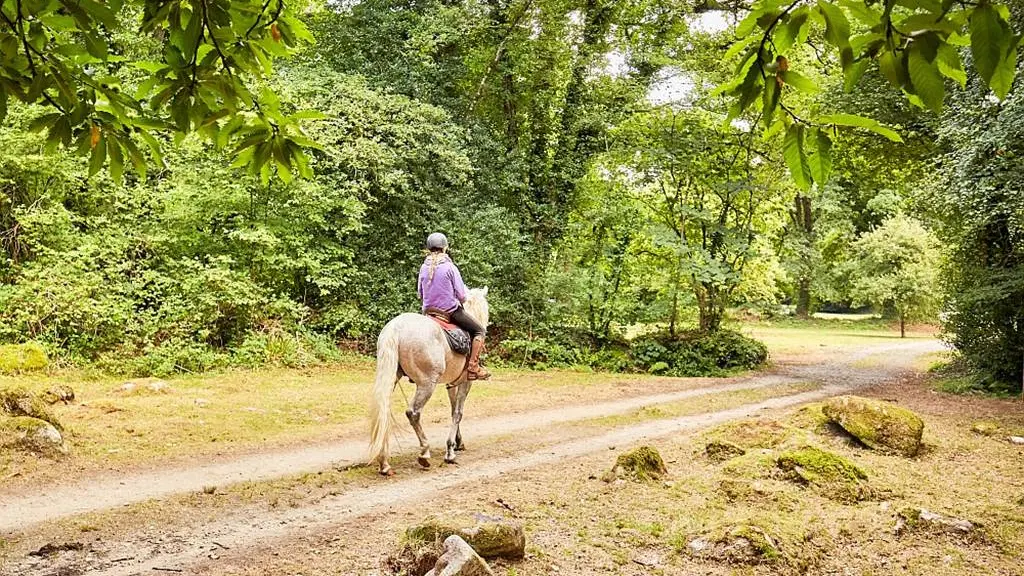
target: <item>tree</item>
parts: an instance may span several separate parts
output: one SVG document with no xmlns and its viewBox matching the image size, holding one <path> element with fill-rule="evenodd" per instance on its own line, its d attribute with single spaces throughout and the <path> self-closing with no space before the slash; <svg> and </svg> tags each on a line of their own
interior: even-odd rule
<svg viewBox="0 0 1024 576">
<path fill-rule="evenodd" d="M 732 100 L 731 116 L 737 117 L 749 109 L 758 111 L 769 133 L 785 133 L 783 152 L 794 182 L 807 191 L 813 182 L 823 183 L 829 178 L 822 161 L 830 158 L 831 134 L 841 127 L 865 128 L 897 141 L 900 135 L 872 119 L 847 113 L 815 113 L 814 109 L 800 110 L 791 106 L 794 94 L 818 91 L 817 83 L 797 71 L 799 59 L 792 57 L 807 44 L 821 39 L 831 49 L 817 59 L 826 66 L 838 66 L 842 71 L 846 90 L 852 90 L 875 63 L 883 76 L 914 104 L 940 113 L 945 99 L 945 78 L 951 79 L 964 86 L 967 76 L 961 61 L 960 46 L 970 46 L 973 64 L 982 81 L 1001 100 L 1009 94 L 1015 74 L 1019 39 L 1010 26 L 1011 15 L 1007 6 L 985 0 L 977 3 L 964 0 L 921 1 L 913 0 L 758 0 L 736 28 L 737 41 L 731 46 L 728 57 L 740 57 L 734 78 L 718 88 Z"/>
<path fill-rule="evenodd" d="M 943 275 L 946 339 L 954 345 L 983 388 L 994 390 L 1020 390 L 1024 349 L 1024 194 L 1024 139 L 1024 95 L 1018 89 L 1005 102 L 976 105 L 984 90 L 980 82 L 972 78 L 966 92 L 954 96 L 942 120 L 939 133 L 947 151 L 942 158 L 942 169 L 928 199 L 942 225 L 938 234 L 951 247 Z"/>
<path fill-rule="evenodd" d="M 127 162 L 144 176 L 149 162 L 140 147 L 148 146 L 154 163 L 162 164 L 158 135 L 200 132 L 221 146 L 230 145 L 237 156 L 236 164 L 269 179 L 272 164 L 286 181 L 294 169 L 310 177 L 305 148 L 315 144 L 302 134 L 298 122 L 309 115 L 282 113 L 275 93 L 261 84 L 271 73 L 272 61 L 313 40 L 295 10 L 303 4 L 273 0 L 1 0 L 0 5 L 0 122 L 6 116 L 9 99 L 50 107 L 50 112 L 37 118 L 33 128 L 48 130 L 47 149 L 62 146 L 90 156 L 90 175 L 107 163 L 115 180 L 119 180 Z"/>
<path fill-rule="evenodd" d="M 654 225 L 650 232 L 655 255 L 671 274 L 672 299 L 669 321 L 671 332 L 677 327 L 679 289 L 688 285 L 697 304 L 700 331 L 713 332 L 719 329 L 733 294 L 742 281 L 744 268 L 754 255 L 754 240 L 766 229 L 765 214 L 778 205 L 781 195 L 773 183 L 774 166 L 759 155 L 752 145 L 755 134 L 738 128 L 722 128 L 721 117 L 707 111 L 663 109 L 638 117 L 621 170 L 627 180 L 631 180 L 635 195 L 647 205 Z"/>
<path fill-rule="evenodd" d="M 939 248 L 937 239 L 917 221 L 905 216 L 895 216 L 883 222 L 881 226 L 858 239 L 854 245 L 856 275 L 852 287 L 852 294 L 856 302 L 894 310 L 899 320 L 901 337 L 905 337 L 905 326 L 908 319 L 921 318 L 935 312 L 939 298 L 938 291 Z"/>
</svg>

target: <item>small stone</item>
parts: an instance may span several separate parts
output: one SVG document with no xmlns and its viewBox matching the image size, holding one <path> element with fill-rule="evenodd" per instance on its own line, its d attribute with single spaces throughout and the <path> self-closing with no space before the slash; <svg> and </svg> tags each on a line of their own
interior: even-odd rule
<svg viewBox="0 0 1024 576">
<path fill-rule="evenodd" d="M 443 553 L 438 559 L 433 569 L 427 572 L 425 576 L 495 576 L 487 564 L 468 543 L 457 535 L 452 535 L 445 539 L 443 546 Z"/>
<path fill-rule="evenodd" d="M 69 404 L 75 400 L 75 394 L 72 388 L 66 385 L 55 385 L 42 394 L 42 399 L 49 404 L 54 404 L 61 402 L 65 404 Z"/>
<path fill-rule="evenodd" d="M 1018 436 L 1010 436 L 1008 439 L 1009 442 L 1016 445 L 1024 445 L 1024 437 Z"/>
</svg>

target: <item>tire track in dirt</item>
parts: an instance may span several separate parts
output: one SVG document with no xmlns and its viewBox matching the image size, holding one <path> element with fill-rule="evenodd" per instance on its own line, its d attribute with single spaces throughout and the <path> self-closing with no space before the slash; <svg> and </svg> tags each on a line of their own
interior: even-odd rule
<svg viewBox="0 0 1024 576">
<path fill-rule="evenodd" d="M 107 509 L 183 493 L 200 491 L 207 486 L 224 486 L 245 481 L 264 481 L 316 471 L 331 467 L 342 467 L 364 462 L 366 453 L 366 439 L 319 443 L 306 447 L 260 453 L 189 467 L 117 476 L 61 487 L 51 487 L 46 493 L 4 498 L 0 505 L 0 534 L 24 529 L 36 523 L 68 516 Z M 643 407 L 674 402 L 700 396 L 763 388 L 798 382 L 796 378 L 778 375 L 767 375 L 744 379 L 735 383 L 584 405 L 572 406 L 488 419 L 475 422 L 468 417 L 463 419 L 472 438 L 485 438 L 508 434 L 541 426 L 623 414 Z M 418 452 L 418 444 L 410 430 L 404 429 L 397 454 Z M 426 428 L 427 436 L 435 441 L 448 437 L 449 427 L 436 425 Z"/>
<path fill-rule="evenodd" d="M 938 343 L 930 341 L 879 346 L 848 355 L 841 362 L 786 370 L 811 376 L 814 381 L 825 381 L 826 385 L 818 390 L 779 397 L 722 411 L 647 422 L 618 428 L 600 435 L 558 443 L 557 439 L 532 453 L 475 462 L 472 468 L 447 467 L 431 473 L 429 482 L 420 475 L 339 494 L 301 508 L 271 511 L 254 516 L 250 514 L 230 516 L 168 534 L 160 542 L 128 541 L 115 544 L 104 554 L 108 558 L 131 558 L 123 563 L 95 558 L 90 567 L 79 566 L 85 573 L 118 576 L 153 573 L 154 568 L 168 568 L 188 572 L 210 552 L 210 541 L 235 550 L 251 549 L 288 537 L 312 534 L 399 502 L 424 501 L 439 491 L 467 483 L 494 479 L 508 472 L 554 463 L 607 448 L 699 429 L 751 415 L 762 410 L 782 408 L 820 399 L 893 378 L 906 371 L 915 356 L 942 349 Z M 547 411 L 522 416 L 529 426 L 570 421 L 607 414 L 593 412 L 594 408 L 610 406 L 594 405 Z M 740 390 L 805 380 L 794 375 L 759 376 L 727 386 L 686 391 L 682 398 L 729 390 Z M 617 414 L 651 404 L 651 398 L 680 399 L 680 392 L 611 403 Z M 850 364 L 877 355 L 885 355 L 880 365 L 854 369 Z M 527 427 L 520 424 L 504 423 L 506 433 Z M 489 419 L 491 436 L 503 426 Z M 54 565 L 49 565 L 46 573 L 52 572 Z M 540 414 L 548 418 L 538 421 Z"/>
</svg>

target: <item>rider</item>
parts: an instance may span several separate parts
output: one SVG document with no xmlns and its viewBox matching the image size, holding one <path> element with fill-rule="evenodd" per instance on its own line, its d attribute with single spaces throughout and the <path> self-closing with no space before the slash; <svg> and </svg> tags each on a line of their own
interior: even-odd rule
<svg viewBox="0 0 1024 576">
<path fill-rule="evenodd" d="M 444 234 L 436 232 L 428 236 L 426 244 L 429 252 L 420 270 L 418 282 L 418 294 L 422 302 L 422 313 L 443 317 L 467 331 L 472 339 L 472 343 L 467 370 L 469 380 L 482 380 L 490 377 L 490 373 L 480 365 L 479 360 L 484 344 L 486 329 L 465 311 L 462 304 L 467 299 L 467 290 L 458 269 L 447 253 L 448 241 Z"/>
</svg>

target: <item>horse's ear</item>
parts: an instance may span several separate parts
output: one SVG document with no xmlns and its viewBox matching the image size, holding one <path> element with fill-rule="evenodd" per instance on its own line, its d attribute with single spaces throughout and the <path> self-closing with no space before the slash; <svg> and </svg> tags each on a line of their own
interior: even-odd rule
<svg viewBox="0 0 1024 576">
<path fill-rule="evenodd" d="M 487 286 L 484 286 L 482 289 L 482 294 L 485 296 L 487 296 L 489 290 Z"/>
</svg>

